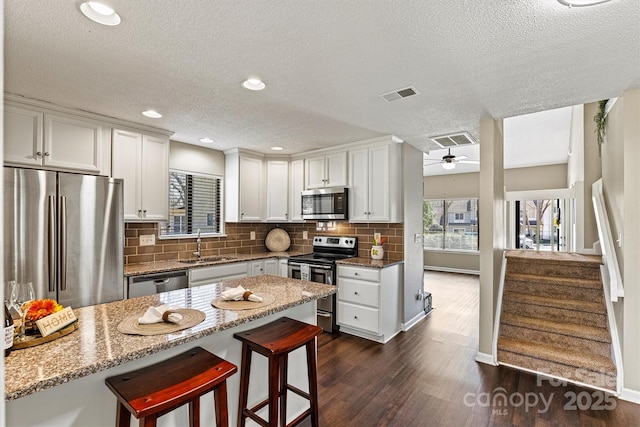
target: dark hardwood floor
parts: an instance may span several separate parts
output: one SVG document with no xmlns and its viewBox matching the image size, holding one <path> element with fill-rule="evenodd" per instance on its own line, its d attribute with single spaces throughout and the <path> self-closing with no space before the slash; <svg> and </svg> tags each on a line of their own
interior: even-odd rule
<svg viewBox="0 0 640 427">
<path fill-rule="evenodd" d="M 457 426 L 640 426 L 640 405 L 618 400 L 601 392 L 570 385 L 562 385 L 537 380 L 536 376 L 503 367 L 488 366 L 475 361 L 478 339 L 478 277 L 447 273 L 426 272 L 425 288 L 433 294 L 433 311 L 429 317 L 384 345 L 375 343 L 345 334 L 322 334 L 319 339 L 318 359 L 320 422 L 321 426 Z M 300 425 L 309 426 L 310 422 L 306 420 Z"/>
</svg>

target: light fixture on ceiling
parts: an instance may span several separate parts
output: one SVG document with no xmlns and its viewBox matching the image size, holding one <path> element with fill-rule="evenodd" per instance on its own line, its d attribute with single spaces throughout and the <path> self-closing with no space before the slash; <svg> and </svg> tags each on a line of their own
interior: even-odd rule
<svg viewBox="0 0 640 427">
<path fill-rule="evenodd" d="M 452 170 L 456 168 L 456 164 L 451 162 L 443 162 L 442 165 L 443 169 L 448 170 Z"/>
<path fill-rule="evenodd" d="M 89 19 L 100 24 L 110 26 L 115 26 L 121 24 L 121 19 L 114 9 L 103 3 L 95 1 L 88 1 L 80 4 L 80 11 Z"/>
<path fill-rule="evenodd" d="M 255 91 L 263 90 L 266 86 L 264 82 L 263 83 L 260 79 L 254 78 L 249 78 L 242 83 L 242 86 L 247 89 Z"/>
<path fill-rule="evenodd" d="M 213 139 L 208 137 L 203 137 L 205 138 L 200 138 L 199 141 L 203 143 L 213 143 L 214 141 Z"/>
<path fill-rule="evenodd" d="M 611 0 L 558 0 L 558 2 L 570 8 L 573 7 L 580 7 L 591 6 L 603 3 L 610 1 Z"/>
<path fill-rule="evenodd" d="M 276 151 L 282 151 L 284 148 L 280 146 L 273 146 L 272 145 L 271 150 Z"/>
<path fill-rule="evenodd" d="M 391 140 L 392 138 L 392 142 L 396 143 L 400 144 L 398 143 L 402 143 L 405 141 L 400 138 L 394 135 L 392 135 Z"/>
<path fill-rule="evenodd" d="M 142 113 L 145 117 L 152 118 L 161 118 L 162 116 L 161 114 L 154 110 L 145 110 L 147 111 L 143 111 Z"/>
</svg>

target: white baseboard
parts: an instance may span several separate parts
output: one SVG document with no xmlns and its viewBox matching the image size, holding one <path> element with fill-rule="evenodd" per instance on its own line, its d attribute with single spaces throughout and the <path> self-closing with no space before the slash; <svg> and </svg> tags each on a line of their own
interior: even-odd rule
<svg viewBox="0 0 640 427">
<path fill-rule="evenodd" d="M 453 268 L 437 266 L 424 266 L 424 270 L 436 271 L 447 272 L 464 274 L 475 275 L 480 275 L 480 271 L 476 270 L 472 270 L 462 269 Z"/>
<path fill-rule="evenodd" d="M 425 311 L 421 311 L 418 315 L 411 319 L 407 322 L 402 324 L 402 331 L 406 332 L 422 320 L 428 316 L 423 312 Z"/>
<path fill-rule="evenodd" d="M 493 355 L 480 352 L 478 352 L 475 359 L 477 362 L 487 364 L 487 365 L 498 366 L 498 365 L 495 361 Z"/>
<path fill-rule="evenodd" d="M 640 391 L 629 389 L 623 387 L 621 392 L 619 396 L 618 395 L 619 399 L 630 402 L 638 404 L 640 404 Z"/>
</svg>

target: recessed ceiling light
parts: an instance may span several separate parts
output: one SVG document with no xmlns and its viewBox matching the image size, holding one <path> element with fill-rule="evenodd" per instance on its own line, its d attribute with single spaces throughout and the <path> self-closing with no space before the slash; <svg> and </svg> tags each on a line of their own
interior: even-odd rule
<svg viewBox="0 0 640 427">
<path fill-rule="evenodd" d="M 249 78 L 242 83 L 242 86 L 247 89 L 256 91 L 264 89 L 266 87 L 265 83 L 260 80 L 261 79 L 253 78 Z"/>
<path fill-rule="evenodd" d="M 558 2 L 562 4 L 571 8 L 572 7 L 580 7 L 596 5 L 610 1 L 611 0 L 558 0 Z"/>
<path fill-rule="evenodd" d="M 161 118 L 162 116 L 161 114 L 154 110 L 147 110 L 142 112 L 143 115 L 150 118 Z"/>
<path fill-rule="evenodd" d="M 199 141 L 203 143 L 213 143 L 214 141 L 214 140 L 208 137 L 204 137 L 203 139 L 202 137 Z"/>
<path fill-rule="evenodd" d="M 282 151 L 284 148 L 280 146 L 273 146 L 272 145 L 271 150 L 278 151 Z"/>
<path fill-rule="evenodd" d="M 88 18 L 95 22 L 109 26 L 115 26 L 121 23 L 121 17 L 109 6 L 96 1 L 89 1 L 81 3 L 80 8 L 81 12 Z"/>
</svg>

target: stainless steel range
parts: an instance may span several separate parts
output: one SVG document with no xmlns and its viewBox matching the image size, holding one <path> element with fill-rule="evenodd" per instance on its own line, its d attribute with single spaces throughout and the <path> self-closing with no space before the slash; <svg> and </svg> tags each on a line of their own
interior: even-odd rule
<svg viewBox="0 0 640 427">
<path fill-rule="evenodd" d="M 336 260 L 358 256 L 358 241 L 356 237 L 315 236 L 313 240 L 313 253 L 289 257 L 288 262 L 288 276 L 292 278 L 322 283 L 336 286 Z M 318 301 L 317 310 L 317 324 L 322 327 L 324 331 L 333 332 L 338 330 L 336 323 L 336 294 Z"/>
</svg>

